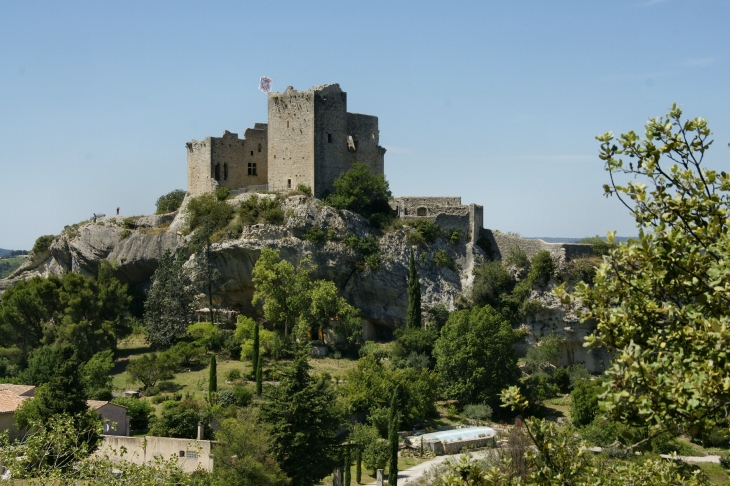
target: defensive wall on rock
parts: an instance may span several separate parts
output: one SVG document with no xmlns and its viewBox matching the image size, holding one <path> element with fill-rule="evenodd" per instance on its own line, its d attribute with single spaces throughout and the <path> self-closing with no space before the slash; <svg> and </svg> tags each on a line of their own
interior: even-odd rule
<svg viewBox="0 0 730 486">
<path fill-rule="evenodd" d="M 487 241 L 491 251 L 490 257 L 494 259 L 504 259 L 512 249 L 519 249 L 525 252 L 530 259 L 539 252 L 545 250 L 549 252 L 558 265 L 559 264 L 574 259 L 593 255 L 592 246 L 587 244 L 565 243 L 547 243 L 539 239 L 526 239 L 521 237 L 487 229 L 482 229 L 481 236 Z"/>
<path fill-rule="evenodd" d="M 483 206 L 474 204 L 461 205 L 461 197 L 395 197 L 391 202 L 391 207 L 399 218 L 405 221 L 419 219 L 425 219 L 435 223 L 445 230 L 460 230 L 470 243 L 478 240 L 483 223 Z"/>
</svg>

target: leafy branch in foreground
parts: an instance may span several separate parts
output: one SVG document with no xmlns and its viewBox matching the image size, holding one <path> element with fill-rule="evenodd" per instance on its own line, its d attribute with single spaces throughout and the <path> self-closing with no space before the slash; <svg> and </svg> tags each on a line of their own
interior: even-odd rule
<svg viewBox="0 0 730 486">
<path fill-rule="evenodd" d="M 702 167 L 703 159 L 711 144 L 707 120 L 700 118 L 682 121 L 680 108 L 674 105 L 666 117 L 649 119 L 643 139 L 632 131 L 616 139 L 610 131 L 596 138 L 601 143 L 600 156 L 610 177 L 610 183 L 604 186 L 606 196 L 615 195 L 632 214 L 639 229 L 639 239 L 616 245 L 611 232 L 607 241 L 612 248 L 595 274 L 593 288 L 580 283 L 571 297 L 562 288 L 557 291 L 567 305 L 580 300 L 586 309 L 581 314 L 582 319 L 595 319 L 598 323 L 596 332 L 587 339 L 587 346 L 608 348 L 615 355 L 612 364 L 605 374 L 605 410 L 622 422 L 649 426 L 655 435 L 664 429 L 680 429 L 696 435 L 727 419 L 725 411 L 730 404 L 730 311 L 730 226 L 728 220 L 730 201 L 730 175 Z M 622 185 L 618 180 L 627 176 L 632 179 Z"/>
</svg>

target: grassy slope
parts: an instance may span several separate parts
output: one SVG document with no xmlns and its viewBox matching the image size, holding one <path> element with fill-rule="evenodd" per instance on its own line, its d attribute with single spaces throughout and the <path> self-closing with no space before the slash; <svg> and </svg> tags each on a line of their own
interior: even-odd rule
<svg viewBox="0 0 730 486">
<path fill-rule="evenodd" d="M 23 258 L 4 258 L 0 260 L 0 279 L 8 277 L 13 272 L 23 264 L 26 260 Z"/>
</svg>

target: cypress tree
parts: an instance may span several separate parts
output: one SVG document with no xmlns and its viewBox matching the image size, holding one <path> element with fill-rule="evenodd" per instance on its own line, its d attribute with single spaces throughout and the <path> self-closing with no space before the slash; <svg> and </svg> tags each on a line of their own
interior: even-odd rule
<svg viewBox="0 0 730 486">
<path fill-rule="evenodd" d="M 419 279 L 414 257 L 413 249 L 411 247 L 410 251 L 408 289 L 408 304 L 406 324 L 406 328 L 421 328 L 421 292 Z"/>
<path fill-rule="evenodd" d="M 261 356 L 259 355 L 257 364 L 256 369 L 256 392 L 257 396 L 261 396 L 262 392 L 262 365 Z"/>
<path fill-rule="evenodd" d="M 350 444 L 346 444 L 344 452 L 344 473 L 343 486 L 350 486 L 351 482 L 351 465 L 350 448 Z"/>
<path fill-rule="evenodd" d="M 356 463 L 356 481 L 358 484 L 361 483 L 362 477 L 362 450 L 359 445 L 356 448 L 356 453 L 355 451 L 356 457 L 355 459 Z"/>
<path fill-rule="evenodd" d="M 401 417 L 399 410 L 399 386 L 396 386 L 391 401 L 389 412 L 389 430 L 388 437 L 390 458 L 389 456 L 388 485 L 397 486 L 398 464 L 398 449 L 399 441 L 398 430 Z"/>
<path fill-rule="evenodd" d="M 257 370 L 259 362 L 260 347 L 259 328 L 259 322 L 255 323 L 253 341 L 252 366 L 252 373 L 255 378 L 257 375 Z"/>
<path fill-rule="evenodd" d="M 214 354 L 210 358 L 209 381 L 209 398 L 212 404 L 213 400 L 213 396 L 217 391 L 217 369 L 216 358 Z"/>
</svg>

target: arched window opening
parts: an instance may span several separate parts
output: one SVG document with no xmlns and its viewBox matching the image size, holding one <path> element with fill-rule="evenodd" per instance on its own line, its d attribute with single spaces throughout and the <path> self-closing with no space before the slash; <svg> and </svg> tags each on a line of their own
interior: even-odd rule
<svg viewBox="0 0 730 486">
<path fill-rule="evenodd" d="M 260 153 L 262 150 L 262 144 L 259 143 L 258 146 L 258 152 Z"/>
<path fill-rule="evenodd" d="M 224 180 L 227 180 L 228 178 L 228 166 L 226 162 L 224 165 Z"/>
<path fill-rule="evenodd" d="M 214 176 L 215 180 L 219 181 L 220 179 L 220 164 L 216 164 L 214 170 Z"/>
<path fill-rule="evenodd" d="M 427 216 L 427 208 L 423 207 L 418 207 L 417 210 L 417 216 Z"/>
</svg>

